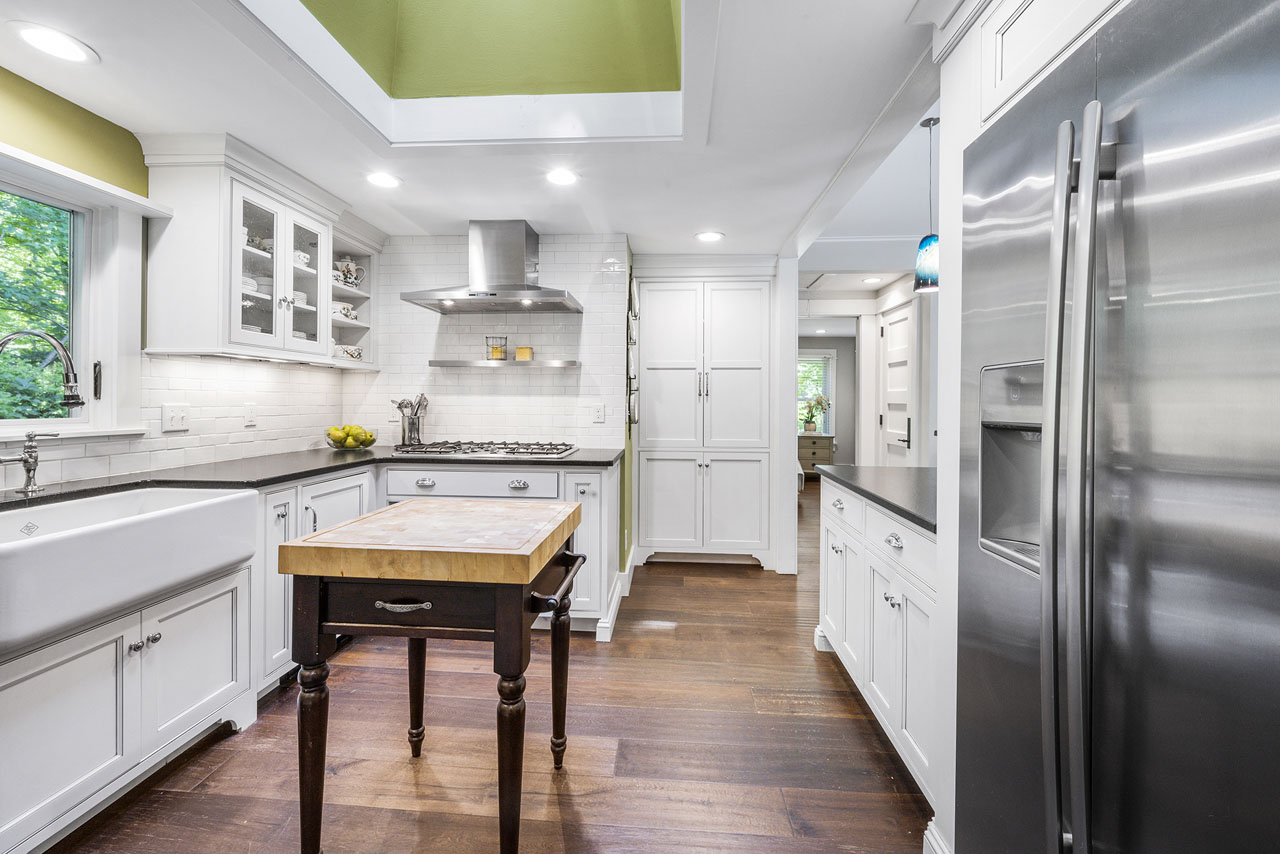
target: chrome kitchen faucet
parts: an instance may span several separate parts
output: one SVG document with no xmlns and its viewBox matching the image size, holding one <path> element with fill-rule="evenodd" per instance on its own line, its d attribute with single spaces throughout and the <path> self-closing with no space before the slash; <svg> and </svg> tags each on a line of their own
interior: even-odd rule
<svg viewBox="0 0 1280 854">
<path fill-rule="evenodd" d="M 24 495 L 30 496 L 38 493 L 45 488 L 36 484 L 36 477 L 38 465 L 38 453 L 37 438 L 57 438 L 59 433 L 40 433 L 33 431 L 27 432 L 22 454 L 11 457 L 0 457 L 0 463 L 7 463 L 22 462 L 25 474 L 25 485 L 17 491 Z"/>
</svg>

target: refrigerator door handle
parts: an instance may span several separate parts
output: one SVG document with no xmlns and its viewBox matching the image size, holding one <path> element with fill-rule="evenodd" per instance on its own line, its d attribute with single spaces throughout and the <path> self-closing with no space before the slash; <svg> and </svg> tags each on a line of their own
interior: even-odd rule
<svg viewBox="0 0 1280 854">
<path fill-rule="evenodd" d="M 1058 675 L 1059 671 L 1058 650 L 1059 619 L 1057 550 L 1058 542 L 1058 470 L 1060 447 L 1060 408 L 1064 330 L 1063 310 L 1066 292 L 1071 197 L 1074 174 L 1075 125 L 1065 120 L 1058 129 L 1053 192 L 1050 258 L 1050 277 L 1047 296 L 1041 453 L 1040 554 L 1041 614 L 1041 726 L 1047 824 L 1046 851 L 1050 854 L 1061 854 L 1070 842 L 1064 839 L 1061 773 Z"/>
<path fill-rule="evenodd" d="M 1066 557 L 1067 643 L 1067 704 L 1068 782 L 1070 795 L 1072 854 L 1091 854 L 1091 830 L 1090 681 L 1092 630 L 1089 607 L 1089 498 L 1086 489 L 1093 463 L 1089 417 L 1093 367 L 1098 192 L 1104 154 L 1101 138 L 1103 115 L 1102 105 L 1097 100 L 1086 105 L 1082 125 L 1076 248 L 1072 306 L 1071 361 L 1067 410 L 1068 415 L 1065 553 Z M 1116 175 L 1113 163 L 1107 163 L 1107 178 Z M 1110 146 L 1106 158 L 1114 155 Z"/>
</svg>

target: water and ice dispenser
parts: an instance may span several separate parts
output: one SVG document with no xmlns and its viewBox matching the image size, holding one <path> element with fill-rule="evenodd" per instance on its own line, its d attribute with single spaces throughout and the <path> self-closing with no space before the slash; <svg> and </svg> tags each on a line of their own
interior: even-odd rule
<svg viewBox="0 0 1280 854">
<path fill-rule="evenodd" d="M 982 431 L 979 453 L 980 490 L 979 533 L 981 548 L 1034 572 L 1039 572 L 1040 540 L 1040 491 L 1043 384 L 1043 361 L 987 367 L 980 372 L 979 402 Z"/>
</svg>

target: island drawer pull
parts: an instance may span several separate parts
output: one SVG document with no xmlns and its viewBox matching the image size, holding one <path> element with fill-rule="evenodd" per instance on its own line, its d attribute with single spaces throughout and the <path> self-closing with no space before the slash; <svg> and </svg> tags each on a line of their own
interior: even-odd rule
<svg viewBox="0 0 1280 854">
<path fill-rule="evenodd" d="M 379 600 L 375 602 L 375 608 L 387 610 L 392 613 L 407 613 L 419 610 L 430 610 L 433 604 L 429 602 L 400 604 L 394 603 L 390 603 Z"/>
<path fill-rule="evenodd" d="M 885 539 L 884 542 L 891 547 L 900 550 L 904 548 L 904 543 L 901 537 L 898 533 L 894 532 L 889 534 Z"/>
<path fill-rule="evenodd" d="M 423 488 L 430 488 L 435 486 L 436 484 L 435 480 L 428 478 L 421 478 L 416 481 L 416 486 Z"/>
<path fill-rule="evenodd" d="M 527 480 L 519 479 L 514 479 L 507 486 L 512 489 L 528 489 L 530 485 Z"/>
<path fill-rule="evenodd" d="M 541 613 L 558 610 L 565 603 L 571 592 L 573 583 L 578 572 L 585 563 L 587 556 L 566 551 L 561 553 L 560 558 L 565 569 L 565 576 L 554 594 L 548 597 L 536 592 L 530 594 L 531 604 L 531 610 L 535 613 Z"/>
</svg>

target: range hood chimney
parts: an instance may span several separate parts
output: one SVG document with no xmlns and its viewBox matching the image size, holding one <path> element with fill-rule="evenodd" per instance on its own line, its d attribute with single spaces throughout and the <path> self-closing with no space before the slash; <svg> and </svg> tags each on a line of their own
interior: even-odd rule
<svg viewBox="0 0 1280 854">
<path fill-rule="evenodd" d="M 447 288 L 402 293 L 400 299 L 442 313 L 529 311 L 582 313 L 582 305 L 566 291 L 541 288 L 539 284 L 539 236 L 525 220 L 470 221 L 468 229 L 468 271 L 469 285 L 467 289 Z"/>
</svg>

